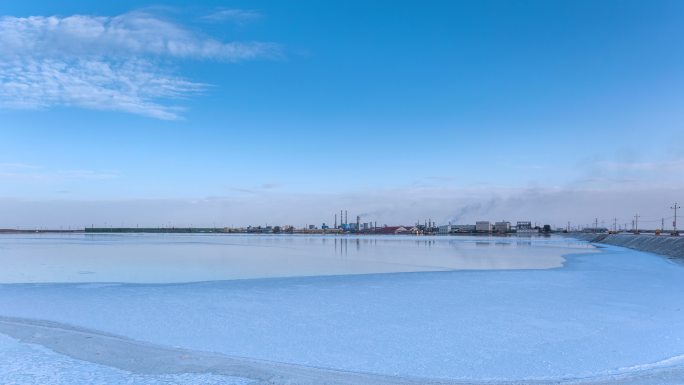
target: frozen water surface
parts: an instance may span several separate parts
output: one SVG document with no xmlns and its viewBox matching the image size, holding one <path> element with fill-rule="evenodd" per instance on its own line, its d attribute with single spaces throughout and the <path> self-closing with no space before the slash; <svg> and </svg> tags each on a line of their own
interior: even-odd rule
<svg viewBox="0 0 684 385">
<path fill-rule="evenodd" d="M 386 238 L 368 238 L 367 253 L 360 238 L 358 251 L 368 257 L 347 260 L 373 260 L 396 266 L 391 250 L 403 248 L 401 266 L 440 266 L 426 271 L 416 268 L 407 273 L 297 277 L 297 268 L 281 270 L 282 277 L 194 283 L 180 283 L 194 279 L 175 279 L 169 284 L 97 283 L 124 279 L 88 279 L 106 271 L 87 275 L 78 283 L 0 284 L 0 316 L 59 322 L 54 339 L 48 331 L 36 332 L 30 324 L 7 324 L 0 318 L 0 332 L 29 342 L 42 343 L 62 353 L 110 367 L 144 372 L 164 365 L 142 361 L 134 369 L 114 358 L 105 360 L 78 342 L 85 334 L 68 328 L 88 328 L 102 333 L 89 335 L 101 351 L 122 337 L 168 349 L 187 349 L 239 360 L 204 368 L 208 375 L 222 367 L 220 374 L 264 380 L 265 373 L 279 373 L 274 383 L 312 383 L 311 378 L 326 378 L 323 369 L 339 370 L 343 380 L 328 383 L 375 384 L 390 376 L 397 383 L 429 383 L 415 378 L 438 380 L 442 383 L 478 382 L 495 383 L 571 383 L 674 384 L 684 382 L 684 267 L 655 255 L 610 246 L 596 253 L 588 244 L 556 238 L 522 240 L 514 238 Z M 524 259 L 527 253 L 534 259 L 563 258 L 563 267 L 508 270 L 461 270 L 443 263 L 451 255 L 474 264 L 480 258 L 506 261 L 510 254 Z M 264 238 L 276 244 L 272 256 L 297 254 L 285 245 L 298 245 L 293 249 L 321 249 L 335 238 L 293 237 Z M 2 242 L 1 257 L 34 247 L 30 255 L 37 255 L 42 240 L 59 243 L 63 239 L 43 238 Z M 242 251 L 251 248 L 252 237 L 226 237 L 217 242 L 237 242 Z M 292 364 L 298 369 L 268 367 L 264 362 Z M 131 345 L 127 351 L 145 357 L 146 350 Z M 356 249 L 355 238 L 349 238 L 347 257 Z M 45 282 L 33 270 L 31 282 Z M 212 239 L 188 237 L 204 245 Z M 0 343 L 0 354 L 7 354 L 7 343 Z M 384 377 L 363 377 L 358 373 L 373 373 Z M 336 249 L 320 258 L 334 259 Z M 315 252 L 300 251 L 313 260 Z M 103 239 L 102 250 L 113 246 Z M 75 246 L 90 240 L 76 239 Z"/>
</svg>

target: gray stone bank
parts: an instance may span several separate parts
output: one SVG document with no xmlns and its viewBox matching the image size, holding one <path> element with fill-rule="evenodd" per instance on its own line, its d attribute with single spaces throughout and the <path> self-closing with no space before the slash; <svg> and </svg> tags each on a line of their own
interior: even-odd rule
<svg viewBox="0 0 684 385">
<path fill-rule="evenodd" d="M 581 233 L 567 234 L 574 238 L 594 243 L 624 247 L 641 251 L 659 254 L 680 262 L 684 262 L 684 236 L 657 235 L 649 234 L 603 234 Z"/>
</svg>

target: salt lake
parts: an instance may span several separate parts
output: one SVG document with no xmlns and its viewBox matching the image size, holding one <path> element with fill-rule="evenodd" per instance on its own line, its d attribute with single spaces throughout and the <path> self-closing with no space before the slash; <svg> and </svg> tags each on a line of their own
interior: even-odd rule
<svg viewBox="0 0 684 385">
<path fill-rule="evenodd" d="M 455 270 L 544 269 L 560 267 L 564 260 L 561 255 L 579 251 L 589 252 L 594 249 L 587 244 L 562 238 L 488 237 L 461 236 L 457 237 L 371 236 L 339 236 L 200 234 L 24 234 L 0 236 L 0 283 L 98 282 L 158 283 L 190 282 L 255 278 Z"/>
</svg>

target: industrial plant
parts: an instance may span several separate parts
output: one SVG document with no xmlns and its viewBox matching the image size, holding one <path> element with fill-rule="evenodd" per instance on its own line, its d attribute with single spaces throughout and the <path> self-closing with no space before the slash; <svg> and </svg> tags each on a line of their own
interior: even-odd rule
<svg viewBox="0 0 684 385">
<path fill-rule="evenodd" d="M 552 233 L 550 225 L 538 226 L 534 225 L 529 221 L 519 221 L 514 225 L 507 221 L 494 222 L 486 221 L 478 221 L 474 224 L 453 224 L 439 225 L 431 219 L 416 222 L 410 225 L 396 225 L 380 224 L 376 221 L 364 220 L 357 214 L 350 222 L 347 209 L 332 215 L 332 226 L 325 221 L 319 225 L 307 224 L 299 227 L 291 225 L 261 225 L 241 227 L 211 227 L 207 228 L 170 226 L 153 228 L 105 227 L 97 227 L 93 226 L 85 228 L 85 232 L 92 233 L 112 232 L 117 233 L 241 233 L 268 234 L 362 234 L 395 235 L 465 235 L 488 234 L 498 235 Z"/>
<path fill-rule="evenodd" d="M 528 235 L 559 233 L 631 233 L 635 234 L 646 233 L 658 235 L 667 234 L 675 236 L 680 235 L 677 226 L 677 210 L 681 207 L 676 203 L 669 208 L 674 211 L 674 215 L 670 217 L 647 219 L 638 214 L 634 215 L 630 223 L 619 223 L 617 218 L 613 218 L 611 226 L 606 226 L 604 221 L 594 218 L 593 223 L 572 226 L 569 221 L 565 227 L 552 228 L 549 224 L 541 225 L 531 221 L 519 221 L 513 222 L 505 220 L 497 221 L 479 220 L 472 224 L 455 224 L 450 222 L 446 224 L 439 224 L 431 219 L 427 219 L 409 224 L 380 224 L 375 220 L 369 220 L 357 214 L 350 222 L 347 210 L 341 210 L 331 216 L 332 222 L 323 222 L 319 225 L 311 224 L 297 226 L 289 224 L 279 225 L 251 225 L 239 227 L 225 226 L 202 227 L 165 225 L 157 227 L 129 227 L 99 226 L 91 225 L 81 229 L 49 229 L 45 228 L 25 229 L 0 229 L 0 233 L 22 233 L 35 232 L 39 233 L 70 232 L 103 233 L 238 233 L 261 234 L 337 234 L 422 235 Z M 671 228 L 666 229 L 666 223 L 671 220 Z"/>
</svg>

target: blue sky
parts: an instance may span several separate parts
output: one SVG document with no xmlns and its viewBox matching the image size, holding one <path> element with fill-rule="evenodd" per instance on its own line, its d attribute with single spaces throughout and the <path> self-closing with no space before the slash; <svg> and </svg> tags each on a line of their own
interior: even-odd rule
<svg viewBox="0 0 684 385">
<path fill-rule="evenodd" d="M 431 217 L 439 222 L 485 219 L 528 219 L 554 223 L 587 223 L 597 216 L 628 218 L 638 211 L 653 219 L 669 216 L 671 200 L 684 199 L 683 89 L 684 81 L 684 4 L 676 1 L 483 1 L 479 2 L 325 1 L 146 2 L 26 1 L 0 4 L 0 226 L 81 226 L 92 223 L 195 224 L 321 223 L 342 207 L 378 222 L 409 223 Z"/>
</svg>

